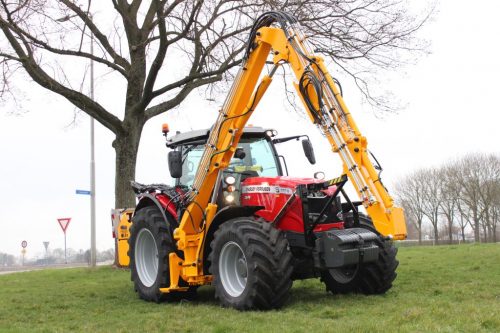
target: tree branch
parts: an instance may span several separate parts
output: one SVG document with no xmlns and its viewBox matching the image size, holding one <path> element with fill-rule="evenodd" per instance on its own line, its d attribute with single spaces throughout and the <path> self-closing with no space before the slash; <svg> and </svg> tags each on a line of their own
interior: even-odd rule
<svg viewBox="0 0 500 333">
<path fill-rule="evenodd" d="M 148 120 L 177 106 L 186 98 L 191 91 L 198 87 L 212 83 L 220 81 L 222 78 L 222 74 L 215 76 L 192 81 L 185 85 L 176 95 L 176 96 L 167 101 L 161 103 L 145 110 L 146 119 Z"/>
<path fill-rule="evenodd" d="M 61 95 L 67 99 L 76 106 L 97 120 L 109 129 L 116 134 L 122 131 L 121 121 L 116 117 L 103 108 L 100 104 L 94 101 L 82 93 L 75 91 L 64 86 L 51 77 L 36 63 L 35 59 L 24 50 L 9 28 L 7 22 L 0 18 L 0 27 L 17 54 L 23 67 L 33 80 L 43 87 Z"/>
<path fill-rule="evenodd" d="M 88 26 L 92 33 L 106 51 L 112 58 L 116 64 L 127 70 L 130 68 L 130 63 L 124 58 L 119 55 L 114 49 L 109 42 L 107 38 L 97 27 L 92 21 L 91 17 L 74 3 L 69 0 L 59 0 L 71 10 Z"/>
</svg>

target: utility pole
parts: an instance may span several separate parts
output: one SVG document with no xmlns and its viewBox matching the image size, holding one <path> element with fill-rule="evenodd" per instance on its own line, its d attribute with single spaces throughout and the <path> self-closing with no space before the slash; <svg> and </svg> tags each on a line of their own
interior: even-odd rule
<svg viewBox="0 0 500 333">
<path fill-rule="evenodd" d="M 95 202 L 96 197 L 95 176 L 95 151 L 94 128 L 94 119 L 91 115 L 90 120 L 90 144 L 91 148 L 90 155 L 90 170 L 91 186 L 90 190 L 91 192 L 90 196 L 91 202 L 91 245 L 90 266 L 95 268 L 96 264 L 96 219 Z M 94 101 L 94 62 L 91 58 L 90 67 L 90 98 Z M 91 31 L 90 39 L 90 52 L 93 57 L 94 51 L 94 36 Z M 90 16 L 91 21 L 93 16 Z"/>
</svg>

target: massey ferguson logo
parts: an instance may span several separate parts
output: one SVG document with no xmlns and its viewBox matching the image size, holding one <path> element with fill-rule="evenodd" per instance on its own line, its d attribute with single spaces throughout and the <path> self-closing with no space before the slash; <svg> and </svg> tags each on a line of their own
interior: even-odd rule
<svg viewBox="0 0 500 333">
<path fill-rule="evenodd" d="M 271 191 L 271 187 L 269 186 L 247 186 L 243 187 L 243 192 L 246 193 L 258 192 L 261 193 L 270 193 Z"/>
<path fill-rule="evenodd" d="M 251 185 L 247 186 L 242 186 L 242 192 L 243 194 L 248 193 L 262 193 L 281 194 L 285 194 L 290 195 L 293 193 L 292 189 L 284 187 L 277 186 L 261 185 Z"/>
</svg>

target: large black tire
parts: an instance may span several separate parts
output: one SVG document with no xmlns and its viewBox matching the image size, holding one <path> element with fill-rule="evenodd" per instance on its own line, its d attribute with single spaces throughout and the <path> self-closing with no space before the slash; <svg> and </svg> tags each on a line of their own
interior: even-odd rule
<svg viewBox="0 0 500 333">
<path fill-rule="evenodd" d="M 211 264 L 210 270 L 213 277 L 213 284 L 215 288 L 215 296 L 223 306 L 232 307 L 239 310 L 247 310 L 254 309 L 264 310 L 282 307 L 287 299 L 292 283 L 291 276 L 293 269 L 291 263 L 292 255 L 289 249 L 288 242 L 280 230 L 273 227 L 270 223 L 258 220 L 252 217 L 242 217 L 230 220 L 221 225 L 214 235 L 214 239 L 211 244 L 211 253 L 209 257 Z"/>
<path fill-rule="evenodd" d="M 180 297 L 192 297 L 194 290 L 190 290 L 182 293 L 161 293 L 159 289 L 170 286 L 169 265 L 168 255 L 175 250 L 170 228 L 171 224 L 175 221 L 165 221 L 161 213 L 157 207 L 151 206 L 143 208 L 136 212 L 130 232 L 129 249 L 128 253 L 130 260 L 131 280 L 133 281 L 135 290 L 141 299 L 158 303 L 165 300 L 176 299 Z"/>
<path fill-rule="evenodd" d="M 397 276 L 396 269 L 399 263 L 396 258 L 397 250 L 394 246 L 392 241 L 384 238 L 380 234 L 376 242 L 379 248 L 379 253 L 378 260 L 374 262 L 337 269 L 328 270 L 321 273 L 321 279 L 325 284 L 327 290 L 335 294 L 340 293 L 358 292 L 369 295 L 372 294 L 383 294 L 392 287 L 392 283 Z M 359 213 L 359 227 L 367 229 L 378 234 L 374 227 L 370 217 Z M 354 223 L 354 219 L 351 213 L 345 217 L 345 224 L 351 227 Z"/>
</svg>

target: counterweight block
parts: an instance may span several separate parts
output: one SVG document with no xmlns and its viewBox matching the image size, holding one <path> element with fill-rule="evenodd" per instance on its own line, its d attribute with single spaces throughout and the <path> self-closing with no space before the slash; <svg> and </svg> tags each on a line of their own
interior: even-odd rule
<svg viewBox="0 0 500 333">
<path fill-rule="evenodd" d="M 323 269 L 328 269 L 377 261 L 379 253 L 379 248 L 376 244 L 377 236 L 374 232 L 361 228 L 351 228 L 340 230 L 332 230 L 316 233 L 317 238 L 315 242 L 314 260 L 316 268 Z"/>
</svg>

